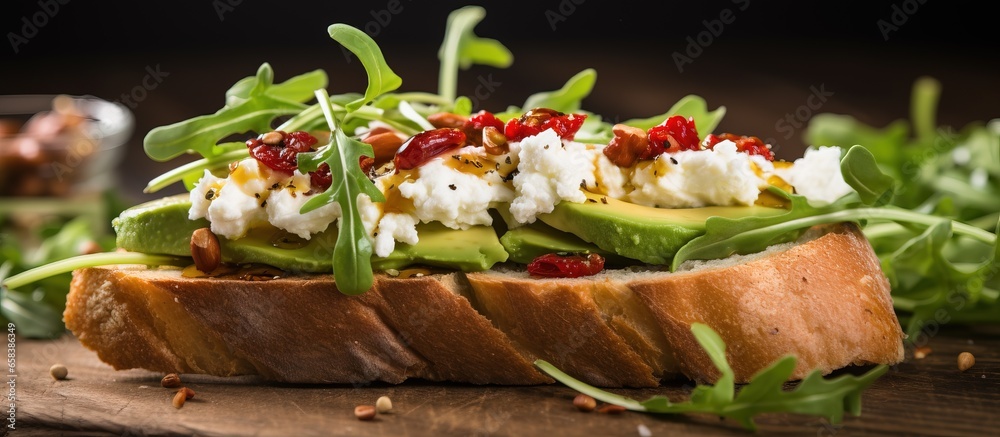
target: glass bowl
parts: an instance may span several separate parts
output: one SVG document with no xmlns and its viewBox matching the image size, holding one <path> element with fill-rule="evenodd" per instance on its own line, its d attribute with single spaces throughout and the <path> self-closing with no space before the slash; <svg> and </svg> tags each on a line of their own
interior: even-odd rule
<svg viewBox="0 0 1000 437">
<path fill-rule="evenodd" d="M 124 105 L 89 96 L 45 95 L 0 95 L 0 198 L 51 197 L 68 197 L 86 193 L 99 192 L 112 187 L 116 180 L 117 168 L 124 156 L 125 146 L 134 129 L 134 116 Z"/>
</svg>

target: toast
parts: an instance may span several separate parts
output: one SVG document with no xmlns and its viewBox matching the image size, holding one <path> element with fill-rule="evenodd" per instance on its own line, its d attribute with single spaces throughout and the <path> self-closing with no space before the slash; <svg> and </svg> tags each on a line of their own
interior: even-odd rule
<svg viewBox="0 0 1000 437">
<path fill-rule="evenodd" d="M 795 354 L 799 359 L 791 379 L 799 379 L 815 368 L 825 373 L 850 365 L 893 364 L 902 361 L 904 336 L 892 307 L 889 284 L 868 241 L 854 224 L 838 224 L 810 230 L 796 242 L 773 246 L 764 252 L 714 261 L 689 262 L 673 273 L 655 268 L 610 270 L 585 278 L 539 279 L 515 267 L 474 273 L 451 272 L 406 278 L 377 274 L 373 288 L 359 297 L 338 293 L 331 275 L 300 275 L 253 282 L 232 277 L 187 278 L 180 269 L 117 265 L 76 270 L 63 319 L 80 341 L 116 369 L 141 368 L 161 372 L 196 373 L 221 376 L 258 375 L 267 380 L 296 383 L 400 383 L 410 378 L 480 384 L 529 385 L 554 382 L 531 364 L 541 358 L 589 384 L 607 387 L 650 387 L 680 375 L 699 381 L 715 381 L 718 372 L 690 333 L 690 324 L 701 321 L 716 330 L 725 342 L 737 382 L 744 382 L 784 354 Z"/>
</svg>

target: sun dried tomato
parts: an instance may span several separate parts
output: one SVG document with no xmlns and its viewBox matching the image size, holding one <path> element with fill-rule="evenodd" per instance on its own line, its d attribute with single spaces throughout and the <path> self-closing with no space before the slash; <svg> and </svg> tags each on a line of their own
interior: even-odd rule
<svg viewBox="0 0 1000 437">
<path fill-rule="evenodd" d="M 246 143 L 251 155 L 261 163 L 273 170 L 289 174 L 297 169 L 297 153 L 310 151 L 313 145 L 317 144 L 317 139 L 307 132 L 299 131 L 289 133 L 278 131 L 282 136 L 282 142 L 272 145 L 264 143 L 261 137 L 250 139 Z"/>
<path fill-rule="evenodd" d="M 647 153 L 643 155 L 640 159 L 649 159 L 663 153 L 674 153 L 686 150 L 701 150 L 699 138 L 693 118 L 686 118 L 682 116 L 676 115 L 670 117 L 660 124 L 649 129 L 647 134 L 650 147 Z"/>
<path fill-rule="evenodd" d="M 560 278 L 571 278 L 594 275 L 602 271 L 604 267 L 605 261 L 603 257 L 595 253 L 591 253 L 585 256 L 581 255 L 562 255 L 554 253 L 549 253 L 535 258 L 532 262 L 528 264 L 527 269 L 530 274 L 536 276 Z"/>
<path fill-rule="evenodd" d="M 516 119 L 511 119 L 504 127 L 504 132 L 508 140 L 513 142 L 520 141 L 527 137 L 535 135 L 552 128 L 560 138 L 572 141 L 587 117 L 585 114 L 566 114 L 545 108 L 535 108 Z"/>
<path fill-rule="evenodd" d="M 332 185 L 332 177 L 330 168 L 327 163 L 322 163 L 315 172 L 309 172 L 310 180 L 313 189 L 317 191 L 325 191 Z"/>
<path fill-rule="evenodd" d="M 749 155 L 756 155 L 761 156 L 770 161 L 774 161 L 774 156 L 773 152 L 768 145 L 763 142 L 760 138 L 753 136 L 742 136 L 728 133 L 724 133 L 717 136 L 713 134 L 708 135 L 703 143 L 707 149 L 713 149 L 719 143 L 725 140 L 731 141 L 735 143 L 738 151 L 746 153 Z"/>
<path fill-rule="evenodd" d="M 442 128 L 418 133 L 406 141 L 399 152 L 394 156 L 394 162 L 397 170 L 407 170 L 415 168 L 425 163 L 431 159 L 449 150 L 465 145 L 467 138 L 465 133 L 458 129 Z"/>
</svg>

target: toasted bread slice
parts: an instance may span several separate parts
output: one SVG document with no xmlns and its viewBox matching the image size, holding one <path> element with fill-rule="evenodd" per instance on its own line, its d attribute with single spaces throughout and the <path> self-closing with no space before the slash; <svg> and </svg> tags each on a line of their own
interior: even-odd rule
<svg viewBox="0 0 1000 437">
<path fill-rule="evenodd" d="M 115 369 L 140 368 L 164 372 L 197 373 L 225 376 L 255 374 L 274 381 L 312 383 L 402 382 L 408 378 L 488 384 L 536 385 L 553 381 L 530 364 L 542 358 L 588 383 L 608 387 L 650 387 L 679 374 L 701 381 L 713 381 L 719 374 L 690 332 L 691 323 L 702 322 L 716 330 L 727 344 L 727 355 L 740 383 L 781 356 L 792 353 L 800 358 L 792 378 L 799 379 L 815 368 L 825 373 L 853 364 L 897 363 L 903 359 L 903 333 L 892 309 L 889 285 L 869 244 L 855 225 L 843 224 L 812 231 L 797 242 L 776 246 L 757 254 L 710 262 L 687 263 L 679 272 L 634 269 L 609 270 L 591 277 L 571 279 L 537 279 L 520 270 L 438 274 L 403 279 L 377 274 L 373 289 L 360 296 L 342 296 L 329 275 L 299 276 L 260 281 L 225 278 L 186 278 L 179 269 L 121 266 L 76 270 L 64 317 L 68 328 Z"/>
</svg>

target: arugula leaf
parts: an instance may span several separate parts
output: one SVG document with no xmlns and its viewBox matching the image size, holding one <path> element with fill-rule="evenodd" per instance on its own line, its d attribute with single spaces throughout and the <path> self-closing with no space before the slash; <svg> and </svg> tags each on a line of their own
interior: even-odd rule
<svg viewBox="0 0 1000 437">
<path fill-rule="evenodd" d="M 1000 121 L 994 120 L 989 123 L 971 123 L 960 131 L 936 125 L 935 114 L 940 94 L 940 84 L 932 78 L 921 78 L 914 82 L 911 99 L 910 121 L 898 120 L 881 129 L 866 125 L 847 115 L 817 114 L 810 122 L 806 132 L 806 141 L 819 145 L 863 144 L 873 153 L 879 168 L 897 180 L 896 192 L 883 211 L 895 216 L 908 215 L 899 219 L 871 217 L 865 232 L 881 262 L 883 270 L 890 279 L 894 306 L 910 337 L 917 338 L 925 322 L 934 321 L 939 324 L 943 317 L 950 323 L 1000 321 L 1000 276 L 997 275 L 996 228 L 1000 213 Z M 884 220 L 896 220 L 897 224 L 887 224 Z"/>
<path fill-rule="evenodd" d="M 706 233 L 690 241 L 678 250 L 672 261 L 671 269 L 676 270 L 684 261 L 698 259 L 721 259 L 736 254 L 746 254 L 760 252 L 769 246 L 794 240 L 807 228 L 817 224 L 830 223 L 829 219 L 843 220 L 849 217 L 826 217 L 831 213 L 844 210 L 860 203 L 856 194 L 850 194 L 829 205 L 823 206 L 814 206 L 803 196 L 791 194 L 773 186 L 768 188 L 771 193 L 789 201 L 789 212 L 777 216 L 736 218 L 710 217 L 706 222 Z"/>
<path fill-rule="evenodd" d="M 660 124 L 669 117 L 675 115 L 680 115 L 693 118 L 698 131 L 702 139 L 714 131 L 724 116 L 726 111 L 725 107 L 721 106 L 712 111 L 708 111 L 707 104 L 703 98 L 693 95 L 689 95 L 682 98 L 669 109 L 666 113 L 643 119 L 632 119 L 624 122 L 624 124 L 646 130 Z"/>
<path fill-rule="evenodd" d="M 841 164 L 841 172 L 845 180 L 859 195 L 863 203 L 869 205 L 886 203 L 893 194 L 893 186 L 896 180 L 880 171 L 872 153 L 863 147 L 856 146 L 849 149 L 842 159 Z"/>
<path fill-rule="evenodd" d="M 879 365 L 860 376 L 844 375 L 831 379 L 824 379 L 819 370 L 813 371 L 791 390 L 784 390 L 784 384 L 796 367 L 797 359 L 793 356 L 785 356 L 759 372 L 738 393 L 734 394 L 733 372 L 726 359 L 724 342 L 713 329 L 704 324 L 694 323 L 690 328 L 700 346 L 704 349 L 722 375 L 713 386 L 699 384 L 695 387 L 688 401 L 675 403 L 665 396 L 654 396 L 642 402 L 604 391 L 584 383 L 559 370 L 544 360 L 537 360 L 534 364 L 550 376 L 573 389 L 607 403 L 621 406 L 633 411 L 666 414 L 697 413 L 707 413 L 738 420 L 746 429 L 757 430 L 753 418 L 765 413 L 793 413 L 825 417 L 835 424 L 842 420 L 845 410 L 856 416 L 861 414 L 861 393 L 888 370 L 887 366 Z"/>
<path fill-rule="evenodd" d="M 352 112 L 369 103 L 378 96 L 396 89 L 402 84 L 402 79 L 391 70 L 387 64 L 380 49 L 372 38 L 360 30 L 348 25 L 339 23 L 329 26 L 328 31 L 330 37 L 341 44 L 357 56 L 361 61 L 368 75 L 368 84 L 364 96 L 347 104 L 345 107 L 348 112 Z"/>
<path fill-rule="evenodd" d="M 325 82 L 325 74 L 311 73 L 305 77 L 297 77 L 273 89 L 273 72 L 269 64 L 265 63 L 258 69 L 256 76 L 239 80 L 226 94 L 226 105 L 214 114 L 201 116 L 177 123 L 152 129 L 144 138 L 144 150 L 149 157 L 158 161 L 165 161 L 187 153 L 196 152 L 207 158 L 226 152 L 215 144 L 227 136 L 251 131 L 258 132 L 269 131 L 273 120 L 280 116 L 297 114 L 307 107 L 298 101 L 288 100 L 287 97 L 301 97 L 300 86 Z"/>
<path fill-rule="evenodd" d="M 569 79 L 559 90 L 536 93 L 527 98 L 522 108 L 526 110 L 537 108 L 546 108 L 565 113 L 572 113 L 580 110 L 582 100 L 590 94 L 596 82 L 597 74 L 596 70 L 589 68 L 578 73 Z"/>
<path fill-rule="evenodd" d="M 484 8 L 477 6 L 466 6 L 450 13 L 447 20 L 444 40 L 437 54 L 441 62 L 439 77 L 439 87 L 438 92 L 446 101 L 454 101 L 457 93 L 457 80 L 458 68 L 467 69 L 473 65 L 478 64 L 502 68 L 509 67 L 513 61 L 512 53 L 498 40 L 478 37 L 474 32 L 474 28 L 485 16 L 486 12 Z"/>
<path fill-rule="evenodd" d="M 343 294 L 354 295 L 361 294 L 371 288 L 374 280 L 371 266 L 372 244 L 362 223 L 357 201 L 361 193 L 369 196 L 373 201 L 380 202 L 385 200 L 383 195 L 360 168 L 359 161 L 362 156 L 374 157 L 371 145 L 349 138 L 338 125 L 333 114 L 326 91 L 321 89 L 316 94 L 333 135 L 329 144 L 312 153 L 302 153 L 298 155 L 298 165 L 302 172 L 316 171 L 323 162 L 331 166 L 332 184 L 325 192 L 316 195 L 303 206 L 301 212 L 305 213 L 336 201 L 341 207 L 340 229 L 333 253 L 334 277 L 338 288 Z"/>
</svg>

